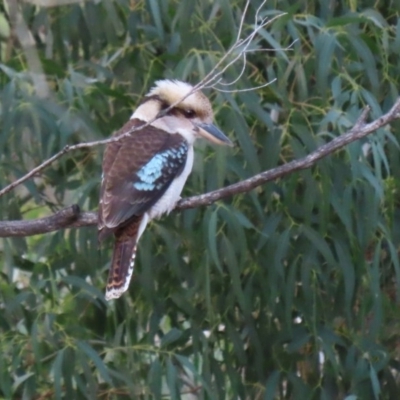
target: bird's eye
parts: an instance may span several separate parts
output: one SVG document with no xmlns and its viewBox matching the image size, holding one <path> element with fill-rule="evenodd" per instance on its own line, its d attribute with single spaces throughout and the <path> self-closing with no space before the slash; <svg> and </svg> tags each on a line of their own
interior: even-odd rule
<svg viewBox="0 0 400 400">
<path fill-rule="evenodd" d="M 183 110 L 183 111 L 186 118 L 193 118 L 195 115 L 195 111 L 191 109 L 187 109 Z"/>
</svg>

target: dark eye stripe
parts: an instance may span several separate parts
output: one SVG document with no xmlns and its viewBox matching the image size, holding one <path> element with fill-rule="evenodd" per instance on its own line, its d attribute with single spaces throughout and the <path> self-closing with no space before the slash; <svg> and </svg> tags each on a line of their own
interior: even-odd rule
<svg viewBox="0 0 400 400">
<path fill-rule="evenodd" d="M 164 102 L 161 102 L 161 108 L 160 106 L 161 111 L 162 111 L 166 110 L 169 106 L 168 103 Z"/>
<path fill-rule="evenodd" d="M 190 119 L 195 117 L 196 116 L 196 112 L 192 109 L 182 109 L 178 107 L 174 107 L 165 114 L 170 116 L 173 115 L 177 116 L 176 115 L 179 113 L 183 114 L 185 117 Z M 163 101 L 162 101 L 160 105 L 160 111 L 161 113 L 169 108 L 169 104 Z"/>
</svg>

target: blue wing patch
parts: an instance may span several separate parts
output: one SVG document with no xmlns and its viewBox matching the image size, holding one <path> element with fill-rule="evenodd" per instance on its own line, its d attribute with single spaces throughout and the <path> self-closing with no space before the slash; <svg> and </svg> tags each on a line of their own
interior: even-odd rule
<svg viewBox="0 0 400 400">
<path fill-rule="evenodd" d="M 140 191 L 152 191 L 161 189 L 168 180 L 170 180 L 172 174 L 176 174 L 177 170 L 181 169 L 182 166 L 186 159 L 188 148 L 187 143 L 182 142 L 179 147 L 170 148 L 152 157 L 136 174 L 139 180 L 133 183 L 134 188 Z"/>
</svg>

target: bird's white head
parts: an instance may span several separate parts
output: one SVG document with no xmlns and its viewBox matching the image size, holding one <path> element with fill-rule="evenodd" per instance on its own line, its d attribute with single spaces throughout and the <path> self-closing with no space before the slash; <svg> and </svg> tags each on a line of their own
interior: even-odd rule
<svg viewBox="0 0 400 400">
<path fill-rule="evenodd" d="M 141 104 L 132 116 L 132 118 L 137 118 L 146 121 L 150 121 L 157 117 L 160 117 L 151 124 L 172 133 L 180 133 L 192 142 L 199 136 L 218 144 L 224 144 L 233 145 L 229 138 L 213 124 L 213 111 L 209 100 L 200 90 L 193 92 L 193 86 L 187 83 L 176 80 L 161 80 L 154 83 L 156 84 L 145 97 Z"/>
</svg>

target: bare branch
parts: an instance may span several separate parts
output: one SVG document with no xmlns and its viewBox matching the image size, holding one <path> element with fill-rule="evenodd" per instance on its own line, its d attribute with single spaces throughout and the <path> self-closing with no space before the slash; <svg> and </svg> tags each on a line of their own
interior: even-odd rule
<svg viewBox="0 0 400 400">
<path fill-rule="evenodd" d="M 215 191 L 200 195 L 180 200 L 175 209 L 176 211 L 202 206 L 209 205 L 221 199 L 241 193 L 248 192 L 261 185 L 277 179 L 299 170 L 307 169 L 315 165 L 317 161 L 329 155 L 350 143 L 358 140 L 400 118 L 400 98 L 398 98 L 392 108 L 385 114 L 368 124 L 365 122 L 370 109 L 367 106 L 363 111 L 352 129 L 344 134 L 321 146 L 305 157 L 261 173 L 245 180 Z M 0 222 L 0 237 L 21 236 L 27 236 L 42 233 L 52 232 L 60 229 L 77 227 L 92 226 L 97 224 L 97 213 L 93 212 L 88 212 L 80 213 L 76 205 L 62 210 L 51 216 L 34 220 L 26 221 L 12 221 Z"/>
<path fill-rule="evenodd" d="M 4 221 L 0 222 L 0 227 L 1 237 L 28 236 L 55 231 L 67 227 L 72 226 L 73 222 L 77 220 L 81 216 L 79 206 L 75 205 L 63 209 L 48 217 L 31 220 L 11 221 Z"/>
</svg>

